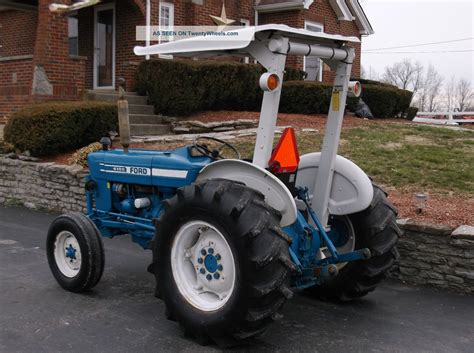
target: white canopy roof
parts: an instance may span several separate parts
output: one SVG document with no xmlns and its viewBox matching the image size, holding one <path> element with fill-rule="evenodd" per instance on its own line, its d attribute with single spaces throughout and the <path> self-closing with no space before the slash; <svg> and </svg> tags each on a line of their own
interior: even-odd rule
<svg viewBox="0 0 474 353">
<path fill-rule="evenodd" d="M 225 40 L 202 36 L 180 40 L 144 47 L 135 46 L 134 51 L 136 55 L 155 55 L 160 54 L 164 55 L 197 56 L 225 55 L 239 51 L 246 52 L 243 49 L 248 47 L 255 37 L 260 40 L 275 36 L 281 36 L 289 38 L 291 41 L 313 45 L 316 44 L 332 46 L 338 46 L 344 43 L 349 42 L 357 43 L 361 41 L 356 37 L 348 37 L 337 35 L 327 34 L 323 32 L 314 32 L 303 29 L 292 28 L 286 25 L 269 24 L 260 26 L 238 29 L 240 40 Z"/>
</svg>

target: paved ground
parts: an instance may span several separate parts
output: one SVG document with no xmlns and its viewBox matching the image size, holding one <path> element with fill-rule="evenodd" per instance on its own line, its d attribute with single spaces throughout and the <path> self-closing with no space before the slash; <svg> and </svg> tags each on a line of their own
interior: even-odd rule
<svg viewBox="0 0 474 353">
<path fill-rule="evenodd" d="M 167 351 L 198 352 L 218 351 L 217 347 L 201 347 L 184 337 L 175 323 L 164 319 L 164 305 L 153 297 L 153 279 L 145 270 L 151 255 L 126 239 L 106 240 L 106 266 L 104 278 L 92 293 L 83 295 L 69 293 L 60 289 L 49 272 L 44 247 L 46 230 L 54 215 L 15 208 L 0 208 L 0 352 L 56 352 L 60 351 L 91 352 L 163 352 Z M 284 309 L 284 318 L 272 327 L 265 337 L 246 350 L 271 352 L 474 352 L 474 298 L 446 292 L 411 287 L 388 282 L 367 298 L 348 305 L 338 305 L 319 302 L 298 294 Z"/>
</svg>

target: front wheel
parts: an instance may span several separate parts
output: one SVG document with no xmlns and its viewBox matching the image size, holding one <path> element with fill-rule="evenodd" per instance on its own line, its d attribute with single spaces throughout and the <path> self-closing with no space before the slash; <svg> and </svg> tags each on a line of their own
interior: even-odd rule
<svg viewBox="0 0 474 353">
<path fill-rule="evenodd" d="M 340 267 L 339 274 L 334 278 L 329 279 L 321 285 L 310 289 L 310 293 L 322 299 L 346 301 L 362 297 L 374 290 L 381 281 L 386 278 L 388 273 L 398 256 L 396 245 L 401 232 L 396 222 L 396 209 L 387 199 L 386 194 L 382 189 L 374 185 L 374 195 L 371 205 L 363 211 L 344 218 L 346 223 L 352 225 L 355 239 L 355 244 L 344 252 L 351 251 L 355 249 L 369 248 L 372 254 L 370 259 L 351 262 Z"/>
<path fill-rule="evenodd" d="M 153 245 L 153 271 L 156 277 L 157 291 L 166 304 L 168 317 L 179 322 L 187 334 L 194 336 L 201 344 L 213 341 L 221 345 L 233 345 L 244 339 L 260 334 L 278 316 L 277 312 L 292 293 L 289 288 L 290 272 L 293 266 L 289 256 L 288 240 L 279 227 L 280 215 L 265 203 L 263 195 L 238 183 L 226 180 L 210 180 L 181 188 L 175 197 L 166 201 L 166 210 L 156 222 L 157 228 L 156 241 Z"/>
<path fill-rule="evenodd" d="M 104 253 L 102 239 L 97 229 L 92 221 L 84 215 L 80 213 L 71 213 L 59 216 L 52 223 L 48 231 L 46 249 L 49 266 L 53 275 L 62 288 L 72 292 L 81 292 L 89 290 L 98 283 L 103 273 L 104 267 Z"/>
</svg>

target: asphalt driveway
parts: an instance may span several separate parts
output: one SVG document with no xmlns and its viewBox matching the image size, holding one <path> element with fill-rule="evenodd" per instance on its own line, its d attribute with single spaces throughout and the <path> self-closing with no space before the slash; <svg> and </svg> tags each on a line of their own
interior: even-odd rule
<svg viewBox="0 0 474 353">
<path fill-rule="evenodd" d="M 45 240 L 47 228 L 55 215 L 18 208 L 0 208 L 0 352 L 166 352 L 170 351 L 193 352 L 206 352 L 219 351 L 216 346 L 202 347 L 184 337 L 177 324 L 165 319 L 163 304 L 153 296 L 153 277 L 145 271 L 152 255 L 131 242 L 128 237 L 105 241 L 106 263 L 104 278 L 90 294 L 75 294 L 64 291 L 56 283 L 49 271 L 45 253 Z M 264 337 L 252 346 L 236 349 L 232 351 L 296 352 L 474 352 L 474 297 L 430 289 L 410 287 L 396 283 L 385 283 L 376 292 L 352 304 L 339 305 L 317 301 L 299 294 L 286 305 L 283 318 L 273 326 Z"/>
</svg>

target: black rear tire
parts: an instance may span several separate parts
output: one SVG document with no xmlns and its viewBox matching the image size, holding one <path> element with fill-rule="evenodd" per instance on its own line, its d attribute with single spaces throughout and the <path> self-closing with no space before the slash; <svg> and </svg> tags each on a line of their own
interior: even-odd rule
<svg viewBox="0 0 474 353">
<path fill-rule="evenodd" d="M 58 216 L 50 226 L 47 237 L 46 249 L 49 266 L 53 275 L 59 284 L 66 290 L 73 292 L 83 292 L 91 289 L 98 283 L 102 276 L 104 269 L 105 259 L 102 238 L 94 223 L 87 217 L 80 213 L 70 213 Z M 71 258 L 62 258 L 61 254 L 55 254 L 56 246 L 59 245 L 58 239 L 65 236 L 70 238 L 74 238 L 78 248 L 73 247 L 74 256 L 80 259 L 80 263 L 75 271 L 71 272 L 67 265 L 63 260 L 71 260 Z"/>
<path fill-rule="evenodd" d="M 164 202 L 166 209 L 155 222 L 157 229 L 155 240 L 152 244 L 153 256 L 152 272 L 156 275 L 156 295 L 163 299 L 166 305 L 166 313 L 168 318 L 179 322 L 186 335 L 191 336 L 202 344 L 214 342 L 222 346 L 234 345 L 244 340 L 260 334 L 278 317 L 278 311 L 292 294 L 289 288 L 291 270 L 295 269 L 290 259 L 288 238 L 282 232 L 279 225 L 281 216 L 277 211 L 265 204 L 263 195 L 239 183 L 223 179 L 203 181 L 179 189 L 176 196 Z M 174 278 L 170 257 L 173 241 L 176 235 L 183 225 L 196 220 L 206 222 L 217 228 L 225 237 L 231 249 L 236 269 L 235 285 L 231 295 L 223 307 L 213 311 L 203 311 L 193 305 L 181 293 Z"/>
<path fill-rule="evenodd" d="M 341 269 L 336 277 L 310 289 L 310 293 L 324 300 L 336 300 L 347 301 L 363 297 L 376 288 L 379 283 L 387 277 L 389 271 L 398 257 L 396 246 L 401 232 L 396 222 L 397 210 L 387 199 L 387 195 L 379 186 L 374 185 L 374 196 L 371 204 L 366 210 L 349 216 L 355 231 L 356 241 L 355 245 L 356 249 L 369 248 L 372 255 L 371 259 L 351 262 Z"/>
</svg>

